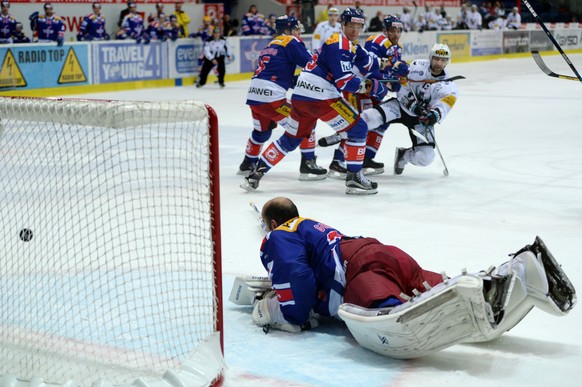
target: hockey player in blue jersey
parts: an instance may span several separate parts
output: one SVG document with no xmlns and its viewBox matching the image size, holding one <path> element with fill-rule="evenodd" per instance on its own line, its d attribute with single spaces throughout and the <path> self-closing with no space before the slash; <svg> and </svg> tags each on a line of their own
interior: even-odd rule
<svg viewBox="0 0 582 387">
<path fill-rule="evenodd" d="M 285 133 L 277 140 L 268 146 L 262 154 L 256 169 L 247 177 L 241 188 L 252 191 L 257 188 L 262 177 L 288 153 L 296 149 L 302 139 L 308 137 L 320 119 L 337 132 L 346 132 L 348 138 L 344 146 L 344 150 L 348 171 L 346 175 L 346 194 L 377 194 L 377 184 L 364 177 L 361 170 L 364 156 L 367 131 L 367 124 L 361 120 L 357 111 L 342 98 L 342 92 L 366 92 L 381 100 L 389 90 L 376 77 L 365 80 L 357 76 L 356 72 L 365 75 L 378 70 L 378 61 L 356 43 L 365 22 L 363 14 L 360 10 L 348 8 L 341 14 L 342 32 L 332 35 L 312 58 L 300 75 L 292 97 L 292 107 Z"/>
<path fill-rule="evenodd" d="M 149 38 L 144 32 L 144 26 L 142 17 L 137 13 L 137 7 L 135 2 L 129 2 L 128 5 L 129 12 L 124 18 L 121 25 L 121 29 L 116 35 L 116 39 L 124 40 L 125 39 L 135 39 L 138 44 L 144 39 L 144 43 L 149 43 Z"/>
<path fill-rule="evenodd" d="M 262 294 L 254 304 L 252 315 L 253 322 L 268 332 L 269 328 L 295 333 L 318 326 L 318 316 L 340 316 L 361 346 L 386 356 L 400 358 L 414 358 L 424 356 L 460 342 L 484 342 L 496 339 L 519 323 L 535 306 L 553 315 L 565 316 L 577 302 L 575 288 L 539 236 L 534 243 L 520 249 L 506 262 L 477 273 L 466 273 L 451 278 L 424 269 L 409 255 L 397 247 L 383 244 L 374 238 L 348 237 L 336 229 L 318 221 L 301 217 L 295 204 L 289 198 L 279 197 L 270 200 L 263 206 L 261 217 L 268 231 L 261 245 L 260 258 L 271 282 L 272 291 Z"/>
<path fill-rule="evenodd" d="M 98 41 L 109 40 L 110 38 L 109 34 L 106 32 L 105 27 L 106 23 L 105 16 L 101 15 L 101 3 L 96 2 L 92 4 L 93 13 L 86 16 L 83 20 L 80 27 L 80 32 L 77 36 L 78 41 Z"/>
<path fill-rule="evenodd" d="M 265 25 L 265 19 L 264 14 L 258 13 L 258 9 L 256 5 L 252 4 L 249 8 L 249 11 L 243 16 L 241 28 L 242 35 L 248 36 L 251 35 L 265 35 L 269 33 Z"/>
<path fill-rule="evenodd" d="M 247 142 L 244 160 L 239 167 L 239 174 L 246 175 L 254 170 L 263 145 L 267 141 L 278 124 L 284 125 L 292 107 L 286 97 L 287 90 L 292 86 L 295 80 L 295 71 L 297 67 L 302 68 L 311 60 L 311 54 L 307 49 L 300 37 L 303 27 L 295 17 L 286 15 L 277 18 L 275 22 L 278 35 L 261 51 L 257 67 L 250 84 L 246 102 L 250 107 L 253 119 L 253 131 Z M 321 177 L 325 178 L 327 171 L 316 164 L 314 152 L 315 142 L 313 132 L 310 137 L 302 141 L 300 146 L 302 154 L 299 180 L 313 180 Z"/>
<path fill-rule="evenodd" d="M 1 1 L 0 26 L 0 44 L 9 43 L 13 43 L 13 36 L 16 30 L 16 20 L 9 14 L 10 4 L 8 1 Z"/>
<path fill-rule="evenodd" d="M 45 3 L 44 8 L 45 14 L 37 17 L 35 28 L 35 35 L 38 39 L 38 43 L 57 42 L 57 46 L 62 46 L 64 41 L 65 26 L 62 19 L 54 14 L 54 9 L 51 3 Z"/>
<path fill-rule="evenodd" d="M 403 26 L 399 18 L 388 14 L 383 20 L 383 29 L 381 33 L 373 35 L 367 38 L 364 47 L 367 51 L 373 53 L 382 61 L 383 73 L 395 79 L 406 76 L 408 72 L 408 64 L 402 60 L 402 48 L 398 45 Z M 384 173 L 384 165 L 373 160 L 380 146 L 384 134 L 389 124 L 383 124 L 382 126 L 369 130 L 366 142 L 366 151 L 363 163 L 364 175 Z M 377 105 L 382 101 L 363 93 L 344 93 L 344 97 L 360 112 Z M 343 146 L 341 143 L 334 153 L 334 159 L 329 167 L 329 176 L 334 178 L 345 179 L 346 170 L 344 163 Z M 331 145 L 340 139 L 338 135 L 326 137 L 324 141 L 320 141 L 320 145 L 325 146 Z M 392 91 L 396 92 L 400 89 L 400 84 L 392 84 Z"/>
</svg>

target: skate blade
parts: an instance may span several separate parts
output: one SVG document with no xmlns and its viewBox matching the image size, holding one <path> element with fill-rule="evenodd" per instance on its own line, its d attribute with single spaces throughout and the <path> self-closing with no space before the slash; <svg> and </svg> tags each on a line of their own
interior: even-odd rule
<svg viewBox="0 0 582 387">
<path fill-rule="evenodd" d="M 312 181 L 323 180 L 327 178 L 327 174 L 318 175 L 309 173 L 306 174 L 301 172 L 298 178 L 299 181 Z"/>
<path fill-rule="evenodd" d="M 338 180 L 344 180 L 345 182 L 346 177 L 346 173 L 343 173 L 335 171 L 330 170 L 327 172 L 327 176 L 330 178 Z"/>
<path fill-rule="evenodd" d="M 365 190 L 360 188 L 352 187 L 346 187 L 346 194 L 355 195 L 366 195 L 377 194 L 378 190 L 376 189 Z"/>
<path fill-rule="evenodd" d="M 246 181 L 239 186 L 239 187 L 246 191 L 251 192 L 256 190 L 256 188 L 254 188 Z"/>
<path fill-rule="evenodd" d="M 383 174 L 384 172 L 384 168 L 363 168 L 362 170 L 364 175 L 369 176 L 367 175 L 372 175 Z"/>
</svg>

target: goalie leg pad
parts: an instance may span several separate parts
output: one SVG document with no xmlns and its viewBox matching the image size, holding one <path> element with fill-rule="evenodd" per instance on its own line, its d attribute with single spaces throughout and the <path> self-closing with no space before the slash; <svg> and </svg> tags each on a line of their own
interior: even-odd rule
<svg viewBox="0 0 582 387">
<path fill-rule="evenodd" d="M 393 308 L 369 309 L 350 304 L 341 304 L 338 314 L 345 322 L 352 334 L 361 346 L 385 356 L 404 359 L 421 357 L 464 341 L 469 341 L 476 337 L 489 336 L 494 329 L 494 317 L 490 305 L 484 300 L 482 279 L 476 275 L 461 275 L 438 285 L 403 304 Z"/>
</svg>

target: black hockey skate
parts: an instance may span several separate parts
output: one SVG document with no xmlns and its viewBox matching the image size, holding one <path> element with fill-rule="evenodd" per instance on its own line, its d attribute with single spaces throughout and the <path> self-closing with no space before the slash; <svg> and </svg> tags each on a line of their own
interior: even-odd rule
<svg viewBox="0 0 582 387">
<path fill-rule="evenodd" d="M 536 236 L 534 243 L 526 246 L 514 254 L 516 256 L 525 251 L 532 251 L 542 263 L 546 274 L 549 287 L 549 296 L 562 312 L 566 313 L 573 308 L 577 300 L 574 286 L 561 268 L 561 266 L 555 259 L 539 236 Z"/>
<path fill-rule="evenodd" d="M 302 155 L 301 159 L 299 181 L 305 181 L 322 180 L 327 178 L 327 170 L 317 165 L 315 156 L 313 159 L 305 159 Z"/>
<path fill-rule="evenodd" d="M 394 168 L 394 173 L 395 175 L 399 175 L 403 174 L 404 166 L 400 167 L 400 162 L 403 158 L 405 152 L 408 149 L 399 147 L 395 149 Z"/>
<path fill-rule="evenodd" d="M 328 170 L 327 176 L 331 178 L 341 180 L 345 180 L 346 178 L 346 173 L 349 171 L 343 166 L 342 166 L 338 160 L 334 160 L 328 167 L 329 171 Z"/>
<path fill-rule="evenodd" d="M 239 171 L 236 173 L 239 175 L 248 176 L 254 169 L 256 165 L 256 162 L 254 162 L 247 157 L 245 157 L 242 163 L 241 163 L 239 167 Z"/>
<path fill-rule="evenodd" d="M 362 168 L 364 175 L 371 175 L 380 174 L 384 173 L 384 164 L 379 162 L 374 161 L 374 160 L 369 158 L 365 158 L 363 163 Z"/>
<path fill-rule="evenodd" d="M 373 194 L 377 194 L 377 183 L 373 182 L 366 178 L 361 170 L 357 172 L 352 172 L 348 171 L 346 175 L 346 194 L 364 195 Z"/>
<path fill-rule="evenodd" d="M 241 188 L 248 191 L 253 191 L 257 189 L 260 181 L 266 171 L 266 169 L 265 168 L 257 167 L 245 177 L 245 182 L 239 186 Z"/>
</svg>

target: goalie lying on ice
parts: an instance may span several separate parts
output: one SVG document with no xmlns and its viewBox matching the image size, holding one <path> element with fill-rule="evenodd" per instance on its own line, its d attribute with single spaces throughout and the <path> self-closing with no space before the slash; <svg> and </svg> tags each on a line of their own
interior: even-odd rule
<svg viewBox="0 0 582 387">
<path fill-rule="evenodd" d="M 385 245 L 372 238 L 354 238 L 345 236 L 337 230 L 319 222 L 300 217 L 294 203 L 286 198 L 275 198 L 265 204 L 261 214 L 269 231 L 261 247 L 261 260 L 267 271 L 274 292 L 267 292 L 254 286 L 247 289 L 258 294 L 257 301 L 241 290 L 240 281 L 230 298 L 240 304 L 242 299 L 254 304 L 253 321 L 266 330 L 270 328 L 296 332 L 317 327 L 317 315 L 340 316 L 360 345 L 383 355 L 396 358 L 413 358 L 423 356 L 459 343 L 488 341 L 497 338 L 517 324 L 535 306 L 554 315 L 566 315 L 576 303 L 575 288 L 539 237 L 532 244 L 521 249 L 499 267 L 472 274 L 465 273 L 452 278 L 422 269 L 415 260 L 397 247 Z"/>
</svg>

